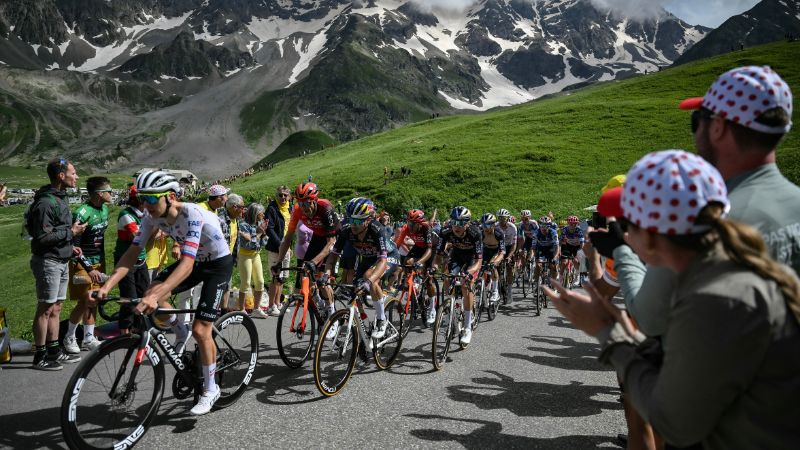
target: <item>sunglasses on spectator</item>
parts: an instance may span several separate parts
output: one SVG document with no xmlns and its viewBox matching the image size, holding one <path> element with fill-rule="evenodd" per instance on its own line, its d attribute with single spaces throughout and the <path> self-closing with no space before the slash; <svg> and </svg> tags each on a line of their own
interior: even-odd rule
<svg viewBox="0 0 800 450">
<path fill-rule="evenodd" d="M 142 194 L 138 195 L 139 202 L 143 202 L 148 204 L 153 205 L 157 204 L 160 198 L 168 195 L 168 191 L 163 193 L 151 194 Z"/>
<path fill-rule="evenodd" d="M 463 227 L 467 225 L 469 222 L 469 220 L 451 220 L 451 224 L 455 226 Z"/>
<path fill-rule="evenodd" d="M 277 197 L 284 198 L 289 198 L 290 196 L 290 194 L 288 193 L 281 193 L 277 194 Z"/>
<path fill-rule="evenodd" d="M 699 128 L 700 122 L 702 120 L 709 120 L 714 118 L 715 116 L 714 114 L 708 111 L 701 109 L 699 109 L 692 112 L 691 117 L 691 128 L 692 134 L 696 133 Z"/>
</svg>

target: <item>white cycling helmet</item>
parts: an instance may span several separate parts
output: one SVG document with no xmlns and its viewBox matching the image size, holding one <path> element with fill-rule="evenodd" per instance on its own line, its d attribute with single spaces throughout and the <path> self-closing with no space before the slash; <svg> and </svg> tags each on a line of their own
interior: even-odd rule
<svg viewBox="0 0 800 450">
<path fill-rule="evenodd" d="M 496 214 L 498 218 L 510 218 L 511 214 L 510 213 L 507 209 L 499 209 Z"/>
<path fill-rule="evenodd" d="M 531 211 L 526 209 L 521 211 L 521 217 L 531 217 Z"/>
<path fill-rule="evenodd" d="M 135 183 L 137 194 L 150 194 L 161 193 L 169 191 L 173 191 L 177 194 L 182 191 L 180 184 L 174 176 L 162 171 L 143 171 L 137 178 Z"/>
<path fill-rule="evenodd" d="M 471 218 L 471 214 L 470 210 L 463 206 L 457 206 L 451 211 L 450 218 L 452 220 L 457 220 L 462 221 L 464 220 L 469 221 Z"/>
</svg>

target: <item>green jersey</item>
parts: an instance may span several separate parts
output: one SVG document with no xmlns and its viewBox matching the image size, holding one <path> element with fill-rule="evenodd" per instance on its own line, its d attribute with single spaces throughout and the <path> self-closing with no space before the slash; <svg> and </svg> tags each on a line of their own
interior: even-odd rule
<svg viewBox="0 0 800 450">
<path fill-rule="evenodd" d="M 73 239 L 73 245 L 77 246 L 81 248 L 85 257 L 93 264 L 98 264 L 104 257 L 104 236 L 109 220 L 109 207 L 105 204 L 98 208 L 88 203 L 83 203 L 73 214 L 73 222 L 80 222 L 87 225 L 83 233 Z"/>
</svg>

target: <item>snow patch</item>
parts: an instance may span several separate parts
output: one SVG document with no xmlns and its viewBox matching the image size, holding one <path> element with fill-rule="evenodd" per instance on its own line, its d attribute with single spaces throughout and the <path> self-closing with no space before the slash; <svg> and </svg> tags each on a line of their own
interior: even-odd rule
<svg viewBox="0 0 800 450">
<path fill-rule="evenodd" d="M 288 87 L 297 82 L 300 74 L 309 67 L 312 61 L 324 47 L 327 41 L 327 32 L 333 21 L 320 31 L 303 48 L 303 37 L 298 37 L 294 39 L 294 48 L 300 57 L 298 62 L 293 69 L 289 79 Z"/>
<path fill-rule="evenodd" d="M 241 71 L 243 69 L 241 68 L 235 68 L 237 69 L 233 69 L 226 72 L 224 74 L 225 77 L 229 77 Z"/>
<path fill-rule="evenodd" d="M 315 34 L 328 25 L 335 17 L 341 13 L 344 8 L 350 7 L 346 5 L 330 11 L 328 15 L 320 19 L 308 21 L 299 21 L 292 19 L 283 20 L 272 17 L 266 19 L 253 17 L 249 23 L 246 28 L 262 42 L 286 38 L 296 33 Z"/>
<path fill-rule="evenodd" d="M 180 81 L 181 79 L 176 77 L 163 74 L 160 77 L 160 79 L 165 80 L 171 80 Z"/>
</svg>

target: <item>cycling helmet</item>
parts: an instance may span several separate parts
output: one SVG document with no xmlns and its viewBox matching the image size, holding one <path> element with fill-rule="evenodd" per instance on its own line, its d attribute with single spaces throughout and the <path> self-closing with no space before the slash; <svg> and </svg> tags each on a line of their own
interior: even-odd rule
<svg viewBox="0 0 800 450">
<path fill-rule="evenodd" d="M 353 219 L 366 219 L 372 216 L 375 211 L 375 207 L 373 203 L 370 199 L 366 198 L 357 198 L 350 201 L 353 203 L 352 210 L 349 216 Z"/>
<path fill-rule="evenodd" d="M 509 218 L 511 215 L 509 211 L 501 208 L 501 209 L 498 210 L 496 215 L 497 215 L 498 218 Z"/>
<path fill-rule="evenodd" d="M 351 217 L 353 213 L 354 207 L 360 202 L 361 202 L 366 199 L 362 197 L 355 197 L 350 200 L 346 205 L 345 210 L 345 217 Z"/>
<path fill-rule="evenodd" d="M 153 194 L 162 193 L 170 191 L 177 193 L 181 191 L 180 184 L 174 176 L 162 171 L 144 171 L 137 176 L 135 184 L 135 189 L 138 194 Z"/>
<path fill-rule="evenodd" d="M 463 206 L 457 206 L 451 211 L 450 218 L 452 220 L 462 221 L 466 220 L 467 221 L 471 219 L 471 214 L 470 210 Z"/>
<path fill-rule="evenodd" d="M 516 223 L 516 219 L 515 216 L 511 216 L 509 220 L 512 224 L 515 224 Z"/>
<path fill-rule="evenodd" d="M 550 222 L 550 218 L 547 216 L 541 216 L 539 222 L 540 225 L 548 224 Z"/>
<path fill-rule="evenodd" d="M 407 217 L 407 221 L 411 223 L 421 223 L 425 222 L 424 213 L 422 210 L 416 209 L 414 209 L 409 211 Z"/>
<path fill-rule="evenodd" d="M 579 219 L 578 217 L 574 215 L 570 215 L 567 219 L 567 223 L 570 225 L 577 225 L 579 221 Z"/>
<path fill-rule="evenodd" d="M 531 211 L 526 209 L 521 211 L 521 217 L 523 218 L 527 217 L 530 218 L 532 214 L 531 215 Z"/>
<path fill-rule="evenodd" d="M 482 216 L 481 221 L 481 223 L 485 225 L 493 225 L 497 222 L 497 218 L 491 213 L 486 213 Z"/>
<path fill-rule="evenodd" d="M 294 195 L 296 200 L 300 202 L 305 201 L 313 201 L 317 200 L 319 192 L 317 185 L 313 183 L 309 182 L 304 182 L 297 186 L 296 190 Z"/>
<path fill-rule="evenodd" d="M 563 219 L 558 222 L 558 226 L 563 228 L 563 227 L 568 225 L 568 221 Z"/>
</svg>

